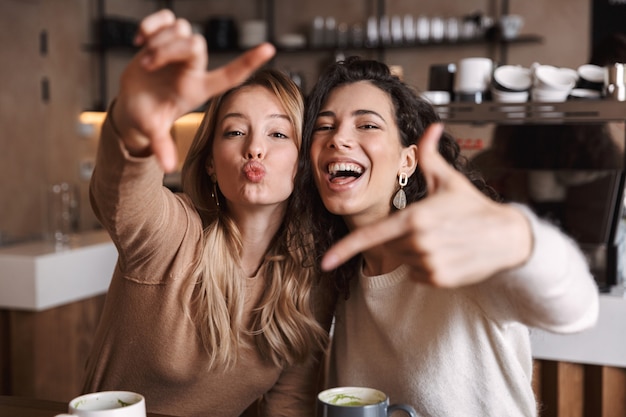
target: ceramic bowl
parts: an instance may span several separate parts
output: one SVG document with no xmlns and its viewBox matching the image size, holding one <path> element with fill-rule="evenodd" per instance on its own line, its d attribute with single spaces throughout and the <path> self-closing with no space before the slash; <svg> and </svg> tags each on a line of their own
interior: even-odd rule
<svg viewBox="0 0 626 417">
<path fill-rule="evenodd" d="M 549 65 L 540 65 L 535 68 L 533 84 L 536 89 L 543 90 L 570 91 L 574 87 L 577 81 L 577 76 L 576 72 L 566 68 L 559 68 Z"/>
<path fill-rule="evenodd" d="M 591 89 L 600 91 L 603 89 L 605 81 L 607 74 L 607 68 L 591 64 L 585 64 L 578 67 L 577 71 L 579 78 L 576 88 Z"/>
<path fill-rule="evenodd" d="M 492 78 L 493 87 L 497 90 L 508 92 L 519 92 L 528 90 L 532 85 L 532 75 L 530 69 L 519 66 L 511 65 L 504 65 L 496 68 L 494 71 Z"/>
</svg>

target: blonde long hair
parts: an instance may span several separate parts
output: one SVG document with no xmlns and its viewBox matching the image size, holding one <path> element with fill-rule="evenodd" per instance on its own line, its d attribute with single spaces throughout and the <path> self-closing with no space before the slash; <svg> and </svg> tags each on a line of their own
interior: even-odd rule
<svg viewBox="0 0 626 417">
<path fill-rule="evenodd" d="M 252 333 L 255 346 L 260 355 L 280 367 L 304 361 L 315 351 L 324 347 L 328 338 L 327 333 L 315 318 L 312 293 L 316 285 L 316 272 L 313 260 L 308 258 L 314 251 L 308 216 L 299 216 L 297 212 L 299 191 L 295 189 L 289 200 L 284 221 L 268 247 L 260 272 L 265 277 L 266 285 L 260 300 L 253 310 L 251 325 L 244 322 L 245 277 L 241 268 L 242 239 L 237 225 L 229 213 L 223 197 L 206 173 L 206 161 L 211 157 L 218 112 L 226 97 L 244 86 L 263 86 L 275 95 L 288 115 L 294 129 L 297 146 L 301 147 L 304 106 L 302 93 L 286 74 L 274 69 L 261 69 L 242 85 L 212 99 L 188 153 L 182 171 L 182 190 L 191 198 L 203 221 L 204 231 L 198 262 L 194 269 L 197 286 L 190 313 L 197 326 L 201 341 L 210 358 L 210 368 L 219 367 L 227 368 L 236 364 L 237 358 L 233 353 L 246 346 L 242 336 Z M 220 201 L 219 207 L 212 196 L 214 192 Z"/>
</svg>

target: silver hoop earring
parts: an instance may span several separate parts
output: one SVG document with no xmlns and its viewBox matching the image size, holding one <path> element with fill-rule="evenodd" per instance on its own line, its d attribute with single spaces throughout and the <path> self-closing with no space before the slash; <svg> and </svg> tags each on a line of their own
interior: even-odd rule
<svg viewBox="0 0 626 417">
<path fill-rule="evenodd" d="M 400 188 L 396 193 L 393 199 L 393 204 L 396 209 L 400 210 L 405 208 L 407 202 L 405 193 L 403 189 L 408 183 L 408 175 L 403 172 L 398 176 L 398 181 Z"/>
</svg>

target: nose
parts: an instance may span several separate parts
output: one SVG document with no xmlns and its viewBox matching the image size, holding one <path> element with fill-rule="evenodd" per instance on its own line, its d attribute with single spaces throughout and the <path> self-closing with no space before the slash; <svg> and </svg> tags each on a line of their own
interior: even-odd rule
<svg viewBox="0 0 626 417">
<path fill-rule="evenodd" d="M 343 127 L 340 125 L 331 133 L 330 138 L 328 142 L 328 147 L 332 149 L 337 149 L 346 148 L 348 149 L 352 147 L 352 141 L 351 136 L 347 130 L 347 127 Z"/>
<path fill-rule="evenodd" d="M 265 146 L 265 142 L 261 134 L 251 133 L 247 142 L 247 146 L 245 151 L 247 159 L 263 159 L 265 155 L 266 151 Z"/>
</svg>

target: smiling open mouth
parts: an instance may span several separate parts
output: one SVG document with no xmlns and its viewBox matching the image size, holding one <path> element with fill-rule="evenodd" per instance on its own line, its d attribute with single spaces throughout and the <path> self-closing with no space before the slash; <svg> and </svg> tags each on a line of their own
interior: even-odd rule
<svg viewBox="0 0 626 417">
<path fill-rule="evenodd" d="M 363 172 L 363 168 L 359 165 L 352 163 L 348 163 L 343 162 L 339 163 L 332 163 L 328 165 L 328 172 L 330 175 L 330 180 L 332 181 L 339 178 L 359 178 Z"/>
</svg>

